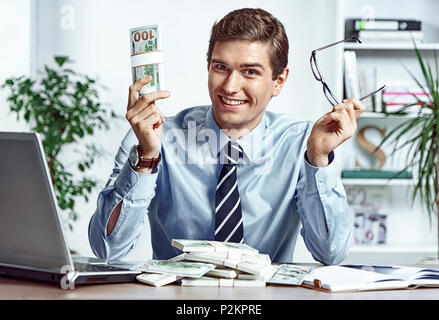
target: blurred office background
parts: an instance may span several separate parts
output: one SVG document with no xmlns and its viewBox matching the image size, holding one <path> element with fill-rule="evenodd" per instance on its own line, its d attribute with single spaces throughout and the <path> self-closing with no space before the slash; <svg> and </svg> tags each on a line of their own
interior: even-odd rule
<svg viewBox="0 0 439 320">
<path fill-rule="evenodd" d="M 166 86 L 171 92 L 171 97 L 157 104 L 165 115 L 173 115 L 190 106 L 210 104 L 207 86 L 207 74 L 206 55 L 211 26 L 216 21 L 232 10 L 244 7 L 260 7 L 270 12 L 284 24 L 290 43 L 290 54 L 289 58 L 290 76 L 281 94 L 270 103 L 268 110 L 292 114 L 301 119 L 314 120 L 332 109 L 322 92 L 321 84 L 314 79 L 309 64 L 310 53 L 314 49 L 345 38 L 344 20 L 348 17 L 356 17 L 373 12 L 376 17 L 418 19 L 432 30 L 429 35 L 432 42 L 437 41 L 434 29 L 439 25 L 434 12 L 439 12 L 439 2 L 432 0 L 417 1 L 403 0 L 360 1 L 336 0 L 285 0 L 261 1 L 243 0 L 239 1 L 167 0 L 158 1 L 136 0 L 123 1 L 119 0 L 0 0 L 0 39 L 2 49 L 0 53 L 0 82 L 11 76 L 25 75 L 36 76 L 45 64 L 53 66 L 53 56 L 58 55 L 67 55 L 75 62 L 72 66 L 76 71 L 96 78 L 109 89 L 101 92 L 102 101 L 110 103 L 114 111 L 123 117 L 126 110 L 128 88 L 131 84 L 129 28 L 158 23 L 161 28 Z M 355 245 L 346 262 L 373 263 L 409 263 L 418 256 L 435 254 L 436 242 L 435 220 L 430 224 L 427 215 L 419 204 L 401 203 L 397 198 L 403 194 L 405 199 L 408 187 L 373 186 L 372 194 L 379 194 L 387 212 L 387 242 L 383 245 Z M 96 139 L 111 155 L 95 165 L 93 173 L 101 182 L 99 189 L 103 187 L 113 167 L 113 157 L 129 127 L 127 121 L 116 121 L 109 133 L 96 133 Z M 67 231 L 69 246 L 82 255 L 92 256 L 87 233 L 89 219 L 94 212 L 99 191 L 95 190 L 90 196 L 90 202 L 78 202 L 79 220 L 75 222 L 73 231 Z M 340 99 L 343 93 L 343 45 L 322 52 L 319 56 L 319 63 L 328 83 Z M 0 130 L 28 130 L 28 124 L 16 120 L 15 116 L 9 113 L 5 90 L 0 90 Z M 141 236 L 129 259 L 149 259 L 152 255 L 148 221 L 145 217 L 145 225 Z M 350 167 L 357 152 L 351 145 L 345 145 L 338 156 L 341 167 Z M 313 260 L 299 236 L 293 262 L 308 262 Z"/>
</svg>

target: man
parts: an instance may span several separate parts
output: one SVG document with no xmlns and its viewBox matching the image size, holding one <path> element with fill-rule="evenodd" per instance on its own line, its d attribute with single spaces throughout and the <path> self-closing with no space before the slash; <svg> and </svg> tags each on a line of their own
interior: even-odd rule
<svg viewBox="0 0 439 320">
<path fill-rule="evenodd" d="M 335 148 L 353 135 L 356 129 L 356 119 L 365 108 L 358 100 L 350 99 L 336 106 L 312 125 L 309 121 L 298 121 L 291 117 L 266 111 L 269 101 L 280 93 L 288 75 L 288 41 L 282 23 L 262 9 L 240 9 L 230 13 L 213 26 L 207 57 L 208 85 L 212 105 L 186 109 L 165 121 L 156 104 L 157 100 L 169 97 L 169 91 L 158 91 L 139 97 L 139 90 L 150 81 L 149 77 L 140 79 L 130 87 L 126 117 L 132 128 L 125 137 L 116 156 L 114 170 L 104 190 L 99 194 L 97 210 L 91 219 L 89 227 L 89 238 L 94 253 L 101 258 L 118 259 L 126 255 L 134 246 L 141 232 L 145 214 L 149 217 L 154 259 L 168 259 L 180 253 L 169 244 L 173 238 L 196 239 L 243 242 L 268 254 L 274 262 L 291 262 L 300 225 L 305 244 L 315 259 L 325 264 L 338 264 L 345 258 L 349 246 L 353 219 L 346 202 L 346 196 L 333 161 Z"/>
</svg>

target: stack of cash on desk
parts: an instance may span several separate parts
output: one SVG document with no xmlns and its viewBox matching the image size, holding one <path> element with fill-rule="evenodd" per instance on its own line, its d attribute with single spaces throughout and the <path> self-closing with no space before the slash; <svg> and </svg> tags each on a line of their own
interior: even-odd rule
<svg viewBox="0 0 439 320">
<path fill-rule="evenodd" d="M 179 280 L 182 286 L 216 286 L 245 287 L 265 287 L 267 283 L 274 283 L 290 285 L 300 285 L 304 276 L 311 271 L 312 267 L 297 266 L 289 264 L 273 265 L 268 254 L 259 253 L 256 249 L 244 244 L 224 242 L 201 240 L 173 239 L 171 245 L 184 252 L 169 260 L 150 260 L 138 268 L 144 272 L 136 278 L 141 282 L 156 286 L 162 286 Z"/>
</svg>

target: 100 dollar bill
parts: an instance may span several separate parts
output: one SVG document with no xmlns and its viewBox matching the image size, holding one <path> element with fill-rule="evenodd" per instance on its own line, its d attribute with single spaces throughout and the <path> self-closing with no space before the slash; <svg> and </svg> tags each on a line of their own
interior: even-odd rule
<svg viewBox="0 0 439 320">
<path fill-rule="evenodd" d="M 131 60 L 132 74 L 132 81 L 135 82 L 140 78 L 150 75 L 152 77 L 151 81 L 140 90 L 140 95 L 144 95 L 151 92 L 164 89 L 163 63 L 160 33 L 158 25 L 150 25 L 148 26 L 138 27 L 130 29 Z"/>
<path fill-rule="evenodd" d="M 300 286 L 301 285 L 306 274 L 310 273 L 314 268 L 312 267 L 293 265 L 287 264 L 283 264 L 278 267 L 276 272 L 267 283 L 277 284 L 292 285 Z"/>
<path fill-rule="evenodd" d="M 202 276 L 211 270 L 215 268 L 215 265 L 206 263 L 181 262 L 177 262 L 165 260 L 151 260 L 140 266 L 136 269 L 149 273 L 169 274 L 177 276 L 184 277 L 198 278 Z"/>
</svg>

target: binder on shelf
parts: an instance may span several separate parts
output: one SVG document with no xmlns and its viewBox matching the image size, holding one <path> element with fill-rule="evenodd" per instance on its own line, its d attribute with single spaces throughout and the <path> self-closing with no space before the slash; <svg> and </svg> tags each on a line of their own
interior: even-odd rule
<svg viewBox="0 0 439 320">
<path fill-rule="evenodd" d="M 384 19 L 380 18 L 376 19 L 372 19 L 350 18 L 352 19 L 347 19 L 345 24 L 348 34 L 352 34 L 353 32 L 357 32 L 363 30 L 386 31 L 408 31 L 406 30 L 415 31 L 422 31 L 422 21 L 418 20 L 408 19 L 394 19 L 390 18 Z"/>
<path fill-rule="evenodd" d="M 412 179 L 412 172 L 410 171 L 393 170 L 359 169 L 355 169 L 353 170 L 342 170 L 342 178 L 345 179 Z"/>
</svg>

